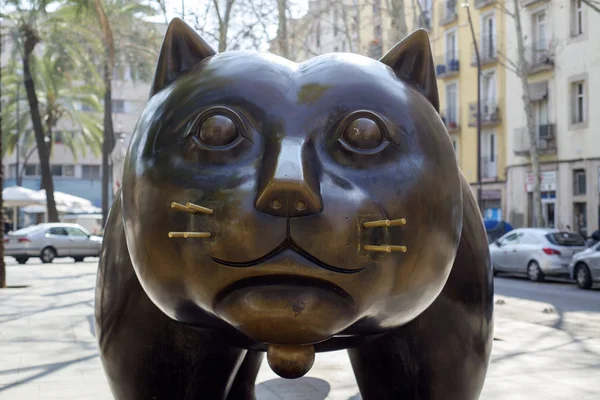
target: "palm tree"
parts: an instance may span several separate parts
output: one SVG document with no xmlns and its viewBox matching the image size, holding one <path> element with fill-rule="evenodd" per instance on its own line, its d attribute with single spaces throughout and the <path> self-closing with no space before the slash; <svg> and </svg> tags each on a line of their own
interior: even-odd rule
<svg viewBox="0 0 600 400">
<path fill-rule="evenodd" d="M 41 118 L 44 124 L 44 136 L 49 139 L 49 151 L 51 156 L 54 143 L 59 139 L 72 153 L 75 158 L 80 154 L 84 154 L 90 149 L 95 156 L 100 155 L 102 128 L 99 116 L 102 106 L 98 95 L 101 90 L 98 85 L 84 83 L 81 76 L 81 71 L 87 71 L 78 62 L 69 67 L 72 62 L 70 58 L 65 62 L 61 52 L 49 46 L 45 48 L 41 56 L 32 55 L 31 61 Z M 11 63 L 3 74 L 2 83 L 5 89 L 6 103 L 2 110 L 4 139 L 5 143 L 4 152 L 10 154 L 16 149 L 18 140 L 22 148 L 29 149 L 35 146 L 35 140 L 27 120 L 29 116 L 24 112 L 17 121 L 17 87 L 23 83 L 15 68 L 17 63 Z M 60 137 L 56 133 L 56 127 L 63 128 Z M 81 105 L 85 106 L 90 112 L 81 111 Z"/>
<path fill-rule="evenodd" d="M 103 226 L 106 222 L 109 206 L 109 157 L 115 147 L 116 141 L 114 135 L 112 116 L 112 89 L 113 73 L 118 71 L 115 67 L 130 67 L 133 77 L 148 81 L 153 71 L 161 36 L 156 31 L 150 24 L 143 21 L 141 17 L 156 15 L 156 10 L 141 0 L 71 0 L 72 5 L 93 15 L 97 21 L 103 43 L 102 60 L 102 73 L 104 89 L 104 132 L 102 154 L 102 202 Z M 97 26 L 90 25 L 92 29 Z"/>
<path fill-rule="evenodd" d="M 14 48 L 19 54 L 22 65 L 23 79 L 30 111 L 30 115 L 41 168 L 41 186 L 46 192 L 46 196 L 49 222 L 58 222 L 58 215 L 54 198 L 54 188 L 49 161 L 49 149 L 45 141 L 44 131 L 39 108 L 39 104 L 32 72 L 31 58 L 37 45 L 42 41 L 46 28 L 44 21 L 47 14 L 45 9 L 54 0 L 33 0 L 28 2 L 26 8 L 22 7 L 20 0 L 6 0 L 4 5 L 14 8 L 13 12 L 2 15 L 7 24 Z"/>
</svg>

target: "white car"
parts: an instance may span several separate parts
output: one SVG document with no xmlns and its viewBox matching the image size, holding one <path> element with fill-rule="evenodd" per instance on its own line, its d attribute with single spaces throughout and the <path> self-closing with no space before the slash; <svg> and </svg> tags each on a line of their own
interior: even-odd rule
<svg viewBox="0 0 600 400">
<path fill-rule="evenodd" d="M 573 255 L 585 250 L 585 239 L 577 233 L 547 228 L 520 228 L 508 232 L 489 246 L 494 273 L 501 272 L 524 274 L 532 281 L 543 281 L 546 276 L 569 277 L 569 265 Z"/>
<path fill-rule="evenodd" d="M 571 261 L 569 267 L 571 278 L 576 280 L 578 287 L 582 289 L 591 289 L 594 283 L 600 283 L 600 243 L 596 243 L 575 255 Z"/>
<path fill-rule="evenodd" d="M 38 257 L 45 263 L 50 263 L 57 257 L 72 257 L 76 262 L 83 261 L 85 257 L 95 257 L 99 255 L 102 244 L 102 237 L 92 235 L 78 224 L 60 223 L 45 223 L 27 227 L 4 235 L 5 256 L 11 256 L 16 259 L 19 264 L 25 264 L 29 258 Z"/>
</svg>

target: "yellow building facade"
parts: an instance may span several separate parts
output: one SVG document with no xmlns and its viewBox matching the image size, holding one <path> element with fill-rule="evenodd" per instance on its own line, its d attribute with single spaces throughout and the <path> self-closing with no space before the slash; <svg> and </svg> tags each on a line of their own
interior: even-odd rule
<svg viewBox="0 0 600 400">
<path fill-rule="evenodd" d="M 460 167 L 476 195 L 478 186 L 477 137 L 477 67 L 472 35 L 468 19 L 467 9 L 456 0 L 421 0 L 420 5 L 414 9 L 407 1 L 406 19 L 409 32 L 422 27 L 429 32 L 436 69 L 440 99 L 440 111 L 452 140 Z M 482 206 L 484 217 L 497 218 L 505 217 L 506 203 L 506 130 L 504 122 L 506 65 L 505 50 L 505 15 L 493 0 L 476 0 L 469 4 L 472 22 L 479 49 L 481 64 L 481 174 Z M 361 52 L 375 58 L 390 49 L 394 44 L 390 39 L 390 14 L 375 1 L 370 6 L 361 8 Z"/>
</svg>

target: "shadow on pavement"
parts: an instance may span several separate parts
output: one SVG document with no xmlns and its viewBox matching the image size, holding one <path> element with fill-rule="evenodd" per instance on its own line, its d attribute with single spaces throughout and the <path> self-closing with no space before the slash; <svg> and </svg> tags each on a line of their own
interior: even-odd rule
<svg viewBox="0 0 600 400">
<path fill-rule="evenodd" d="M 92 354 L 87 356 L 78 358 L 68 361 L 38 365 L 36 366 L 5 370 L 0 370 L 0 375 L 12 373 L 19 371 L 20 372 L 25 372 L 41 369 L 43 370 L 31 376 L 0 387 L 0 392 L 10 389 L 17 386 L 23 385 L 40 378 L 58 371 L 70 365 L 89 360 L 98 357 L 98 354 Z"/>
<path fill-rule="evenodd" d="M 285 399 L 300 399 L 323 400 L 327 398 L 331 389 L 330 384 L 326 381 L 321 379 L 310 377 L 305 377 L 293 380 L 289 380 L 281 378 L 274 379 L 260 383 L 256 387 L 256 398 L 259 400 L 269 400 L 280 397 L 274 397 L 279 390 L 272 390 L 270 389 L 285 386 L 288 391 L 289 389 L 290 397 L 286 394 Z"/>
</svg>

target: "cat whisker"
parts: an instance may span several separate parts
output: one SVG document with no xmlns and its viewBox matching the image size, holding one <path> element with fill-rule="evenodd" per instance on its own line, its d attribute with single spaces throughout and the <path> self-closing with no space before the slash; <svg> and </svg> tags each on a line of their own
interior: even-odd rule
<svg viewBox="0 0 600 400">
<path fill-rule="evenodd" d="M 365 245 L 364 247 L 363 245 L 363 250 L 367 251 L 380 252 L 384 252 L 388 253 L 395 252 L 404 252 L 408 251 L 406 246 L 384 245 Z"/>
<path fill-rule="evenodd" d="M 363 223 L 363 227 L 366 228 L 387 227 L 405 225 L 406 221 L 405 217 L 400 219 L 390 220 L 383 220 L 371 221 Z"/>
<path fill-rule="evenodd" d="M 172 202 L 171 204 L 171 208 L 173 208 L 177 210 L 187 212 L 193 214 L 203 213 L 204 214 L 213 214 L 214 210 L 194 204 L 189 202 L 184 205 L 176 202 Z"/>
<path fill-rule="evenodd" d="M 212 233 L 208 232 L 169 232 L 168 235 L 169 238 L 186 238 L 184 239 L 191 238 L 210 238 Z"/>
<path fill-rule="evenodd" d="M 188 202 L 185 206 L 188 208 L 193 210 L 199 213 L 208 214 L 213 214 L 214 211 L 211 209 L 204 207 Z"/>
</svg>

